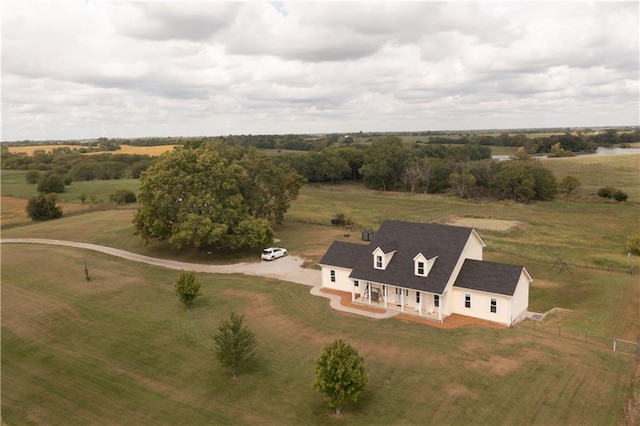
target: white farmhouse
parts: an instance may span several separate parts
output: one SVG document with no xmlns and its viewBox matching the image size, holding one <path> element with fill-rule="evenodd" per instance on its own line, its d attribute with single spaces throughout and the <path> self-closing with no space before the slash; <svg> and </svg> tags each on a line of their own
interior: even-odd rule
<svg viewBox="0 0 640 426">
<path fill-rule="evenodd" d="M 351 293 L 352 302 L 400 311 L 405 313 L 442 321 L 454 313 L 511 326 L 526 317 L 528 306 L 529 286 L 533 279 L 524 267 L 499 263 L 482 261 L 485 244 L 475 229 L 443 225 L 394 221 L 385 221 L 368 245 L 335 241 L 320 261 L 322 273 L 322 288 L 331 289 Z"/>
</svg>

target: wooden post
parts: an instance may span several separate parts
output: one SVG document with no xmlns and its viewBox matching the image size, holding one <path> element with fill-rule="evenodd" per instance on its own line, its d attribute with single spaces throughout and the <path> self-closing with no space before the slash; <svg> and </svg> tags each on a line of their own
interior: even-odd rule
<svg viewBox="0 0 640 426">
<path fill-rule="evenodd" d="M 86 258 L 84 258 L 84 263 L 85 279 L 87 282 L 91 280 L 91 277 L 90 277 L 88 268 Z"/>
</svg>

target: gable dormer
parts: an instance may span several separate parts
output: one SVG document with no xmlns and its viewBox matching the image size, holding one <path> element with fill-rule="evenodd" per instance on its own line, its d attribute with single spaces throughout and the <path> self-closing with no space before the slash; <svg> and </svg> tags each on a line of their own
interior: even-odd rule
<svg viewBox="0 0 640 426">
<path fill-rule="evenodd" d="M 374 269 L 385 270 L 390 262 L 393 256 L 397 251 L 395 242 L 379 246 L 372 252 L 373 258 L 373 265 Z"/>
<path fill-rule="evenodd" d="M 428 260 L 421 252 L 413 258 L 414 264 L 414 274 L 417 276 L 426 277 L 429 273 L 438 257 L 436 256 Z"/>
</svg>

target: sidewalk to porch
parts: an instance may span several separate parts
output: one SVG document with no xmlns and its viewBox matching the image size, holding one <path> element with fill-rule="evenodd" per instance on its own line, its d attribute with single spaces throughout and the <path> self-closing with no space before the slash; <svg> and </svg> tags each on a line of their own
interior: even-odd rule
<svg viewBox="0 0 640 426">
<path fill-rule="evenodd" d="M 310 292 L 312 295 L 326 298 L 330 300 L 330 306 L 334 309 L 343 312 L 364 316 L 377 319 L 390 318 L 395 316 L 399 313 L 383 309 L 361 305 L 358 305 L 351 303 L 351 295 L 350 293 L 327 289 L 322 289 L 318 286 L 313 286 Z"/>
</svg>

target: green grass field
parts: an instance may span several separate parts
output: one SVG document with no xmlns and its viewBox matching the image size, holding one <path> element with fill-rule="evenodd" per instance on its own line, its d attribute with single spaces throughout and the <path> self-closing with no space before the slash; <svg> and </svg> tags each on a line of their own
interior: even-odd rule
<svg viewBox="0 0 640 426">
<path fill-rule="evenodd" d="M 519 221 L 519 226 L 505 233 L 478 229 L 487 244 L 485 259 L 525 265 L 535 279 L 530 293 L 530 310 L 538 312 L 563 308 L 536 325 L 528 320 L 508 330 L 493 330 L 474 325 L 450 331 L 398 320 L 373 320 L 334 312 L 323 299 L 310 296 L 307 287 L 273 280 L 238 276 L 199 275 L 204 293 L 187 312 L 176 299 L 172 288 L 178 272 L 150 267 L 76 249 L 26 245 L 2 244 L 2 424 L 403 424 L 467 424 L 616 425 L 624 423 L 622 407 L 628 396 L 634 357 L 610 351 L 613 337 L 636 341 L 640 336 L 640 275 L 627 273 L 632 266 L 640 272 L 640 260 L 624 253 L 625 236 L 640 231 L 639 202 L 630 190 L 628 203 L 609 203 L 589 194 L 592 188 L 607 185 L 634 189 L 624 183 L 637 177 L 638 156 L 613 160 L 598 157 L 545 160 L 556 175 L 575 174 L 584 183 L 579 196 L 543 203 L 520 204 L 461 200 L 449 196 L 382 193 L 351 184 L 305 187 L 275 235 L 290 252 L 307 257 L 313 267 L 333 239 L 357 241 L 362 227 L 377 228 L 384 218 L 448 223 L 453 216 Z M 97 243 L 145 254 L 197 262 L 232 262 L 257 259 L 257 253 L 177 253 L 161 243 L 146 245 L 131 233 L 134 207 L 71 214 L 54 221 L 5 227 L 1 236 L 53 238 Z M 315 360 L 325 343 L 340 337 L 357 347 L 365 359 L 370 383 L 360 400 L 337 420 L 311 385 Z M 243 313 L 259 339 L 259 357 L 236 381 L 214 359 L 211 338 L 218 323 L 233 310 Z M 2 172 L 2 195 L 20 196 L 28 187 L 21 172 Z M 356 223 L 346 238 L 342 229 L 329 226 L 330 219 L 340 211 Z M 84 189 L 108 195 L 104 182 L 92 182 Z M 567 261 L 571 270 L 562 272 L 552 266 L 560 256 Z M 85 259 L 93 279 L 84 281 Z M 595 163 L 600 176 L 590 178 Z"/>
<path fill-rule="evenodd" d="M 57 195 L 57 199 L 62 202 L 80 203 L 80 195 L 83 193 L 89 197 L 94 196 L 96 201 L 105 202 L 109 200 L 109 197 L 112 192 L 119 189 L 128 189 L 137 192 L 139 185 L 139 179 L 116 179 L 112 180 L 90 181 L 83 181 L 73 182 L 65 188 L 65 192 Z M 38 195 L 37 185 L 33 184 L 27 184 L 25 177 L 26 171 L 1 170 L 2 196 L 10 196 L 18 198 L 29 198 Z"/>
<path fill-rule="evenodd" d="M 325 343 L 339 337 L 353 344 L 365 359 L 370 382 L 359 402 L 346 408 L 339 424 L 570 424 L 620 424 L 633 358 L 615 353 L 598 343 L 586 344 L 542 330 L 534 331 L 526 324 L 502 331 L 473 326 L 455 330 L 444 330 L 398 320 L 372 320 L 333 312 L 324 299 L 312 297 L 305 286 L 239 276 L 200 275 L 204 293 L 189 312 L 174 297 L 172 284 L 178 273 L 66 248 L 12 245 L 2 246 L 3 270 L 2 328 L 2 411 L 5 424 L 336 424 L 331 411 L 311 386 L 315 361 Z M 233 310 L 242 313 L 259 340 L 258 358 L 235 380 L 214 360 L 211 337 L 218 323 Z M 86 259 L 93 280 L 84 281 L 83 266 Z M 46 258 L 47 268 L 32 268 Z"/>
</svg>

